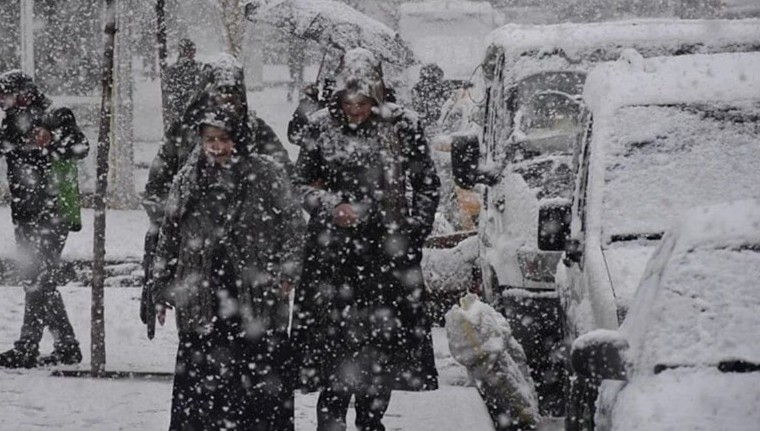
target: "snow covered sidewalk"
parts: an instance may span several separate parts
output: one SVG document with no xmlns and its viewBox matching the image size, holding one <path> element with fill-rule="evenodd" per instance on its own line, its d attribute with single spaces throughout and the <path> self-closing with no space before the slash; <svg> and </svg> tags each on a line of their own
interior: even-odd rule
<svg viewBox="0 0 760 431">
<path fill-rule="evenodd" d="M 106 261 L 142 261 L 144 238 L 150 223 L 144 210 L 108 210 L 106 218 Z M 83 227 L 81 231 L 70 233 L 63 252 L 63 260 L 92 260 L 93 254 L 93 223 L 94 211 L 90 209 L 82 209 L 82 221 Z M 0 206 L 0 259 L 14 258 L 16 250 L 13 225 L 11 221 L 10 206 Z"/>
<path fill-rule="evenodd" d="M 21 370 L 0 370 L 0 429 L 21 431 L 50 429 L 65 430 L 163 430 L 168 428 L 171 387 L 170 380 L 102 380 L 79 378 L 51 377 L 49 369 Z M 423 393 L 395 392 L 385 422 L 388 430 L 442 431 L 469 430 L 492 430 L 486 410 L 475 388 L 462 386 L 466 380 L 464 369 L 451 359 L 443 328 L 434 328 L 434 339 L 438 369 L 441 374 L 441 390 Z M 173 321 L 157 329 L 156 339 L 149 341 L 145 335 L 145 330 L 138 317 L 140 290 L 136 288 L 108 288 L 105 293 L 107 370 L 172 372 L 177 340 Z M 89 369 L 90 355 L 90 289 L 68 286 L 61 288 L 67 308 L 78 338 L 82 344 L 84 359 L 81 369 Z M 18 334 L 23 314 L 23 289 L 15 287 L 0 287 L 0 349 L 10 348 Z M 296 430 L 315 430 L 316 393 L 296 396 Z M 41 349 L 43 354 L 53 348 L 50 336 L 46 333 Z M 353 423 L 353 409 L 348 422 Z"/>
</svg>

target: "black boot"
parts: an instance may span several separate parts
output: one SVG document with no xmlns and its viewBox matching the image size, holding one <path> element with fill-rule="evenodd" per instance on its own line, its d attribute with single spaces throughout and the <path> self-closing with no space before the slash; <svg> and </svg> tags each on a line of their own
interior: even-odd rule
<svg viewBox="0 0 760 431">
<path fill-rule="evenodd" d="M 56 347 L 50 355 L 40 357 L 38 363 L 45 366 L 62 364 L 69 365 L 81 363 L 82 357 L 81 351 L 78 344 L 71 344 L 64 346 Z"/>
<path fill-rule="evenodd" d="M 0 367 L 13 368 L 32 368 L 37 366 L 37 355 L 28 351 L 15 348 L 0 354 Z"/>
</svg>

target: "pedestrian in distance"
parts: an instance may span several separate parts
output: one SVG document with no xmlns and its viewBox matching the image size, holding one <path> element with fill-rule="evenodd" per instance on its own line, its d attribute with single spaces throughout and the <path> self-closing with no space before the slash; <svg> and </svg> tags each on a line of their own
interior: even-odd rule
<svg viewBox="0 0 760 431">
<path fill-rule="evenodd" d="M 168 307 L 175 309 L 179 339 L 171 412 L 171 430 L 197 430 L 228 429 L 262 431 L 293 430 L 293 390 L 287 329 L 289 318 L 289 292 L 297 283 L 300 275 L 303 220 L 288 175 L 270 159 L 249 152 L 251 135 L 233 111 L 218 107 L 202 114 L 196 130 L 202 142 L 193 152 L 173 183 L 159 237 L 151 293 L 158 321 L 163 325 Z"/>
<path fill-rule="evenodd" d="M 18 258 L 25 291 L 24 316 L 19 338 L 12 349 L 0 354 L 0 366 L 15 368 L 31 368 L 38 365 L 75 364 L 81 361 L 82 355 L 60 293 L 57 288 L 60 258 L 69 231 L 81 229 L 76 160 L 86 157 L 90 146 L 79 128 L 71 110 L 67 108 L 50 108 L 51 103 L 38 88 L 31 77 L 16 69 L 0 74 L 0 104 L 5 116 L 0 127 L 0 154 L 5 156 L 8 168 L 7 172 L 11 195 L 11 213 L 19 256 Z M 39 357 L 39 345 L 46 326 L 53 336 L 54 350 L 50 355 Z"/>
<path fill-rule="evenodd" d="M 192 40 L 183 37 L 178 44 L 178 55 L 175 63 L 167 67 L 164 79 L 165 91 L 162 101 L 165 130 L 172 124 L 182 117 L 192 97 L 198 90 L 201 82 L 203 65 L 195 59 L 196 47 Z"/>
<path fill-rule="evenodd" d="M 419 80 L 412 88 L 412 108 L 417 112 L 424 127 L 432 125 L 436 123 L 440 116 L 442 106 L 448 97 L 450 90 L 443 80 L 444 74 L 443 70 L 436 63 L 431 63 L 423 66 L 420 71 Z"/>
<path fill-rule="evenodd" d="M 439 181 L 417 118 L 411 111 L 384 101 L 385 89 L 380 64 L 369 51 L 359 48 L 346 52 L 337 78 L 336 91 L 327 107 L 309 117 L 309 127 L 296 164 L 296 183 L 305 209 L 310 215 L 307 231 L 302 282 L 296 293 L 292 341 L 299 363 L 301 388 L 320 391 L 317 413 L 319 431 L 345 430 L 350 397 L 355 397 L 356 427 L 363 431 L 385 430 L 382 421 L 393 390 L 434 390 L 438 386 L 429 321 L 425 312 L 426 293 L 420 267 L 422 245 L 431 230 L 438 201 Z"/>
</svg>

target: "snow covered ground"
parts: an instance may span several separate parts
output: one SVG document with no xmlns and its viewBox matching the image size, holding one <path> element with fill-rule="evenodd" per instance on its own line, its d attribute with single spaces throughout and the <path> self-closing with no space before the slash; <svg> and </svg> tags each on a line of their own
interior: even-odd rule
<svg viewBox="0 0 760 431">
<path fill-rule="evenodd" d="M 171 398 L 171 379 L 153 380 L 105 380 L 51 376 L 51 369 L 19 370 L 0 369 L 0 430 L 38 430 L 49 429 L 72 430 L 158 430 L 167 428 Z M 474 387 L 464 387 L 467 375 L 451 358 L 443 329 L 435 328 L 435 342 L 437 365 L 442 377 L 442 388 L 436 391 L 423 393 L 395 392 L 385 421 L 389 430 L 488 430 L 492 428 L 485 408 Z M 158 329 L 155 340 L 149 342 L 138 316 L 140 290 L 136 288 L 110 288 L 105 291 L 107 369 L 117 371 L 172 372 L 177 341 L 176 330 L 172 322 Z M 84 361 L 80 366 L 71 369 L 89 369 L 90 317 L 90 289 L 68 286 L 61 289 L 76 334 L 83 347 Z M 23 308 L 23 290 L 19 287 L 0 287 L 0 347 L 10 347 L 20 328 Z M 296 396 L 296 430 L 310 430 L 316 427 L 316 393 Z M 42 344 L 43 353 L 52 348 L 52 341 L 47 333 Z"/>
</svg>

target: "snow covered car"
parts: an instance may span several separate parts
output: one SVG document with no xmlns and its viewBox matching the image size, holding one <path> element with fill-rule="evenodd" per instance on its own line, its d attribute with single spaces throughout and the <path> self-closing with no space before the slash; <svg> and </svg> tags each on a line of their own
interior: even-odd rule
<svg viewBox="0 0 760 431">
<path fill-rule="evenodd" d="M 585 24 L 564 24 L 541 26 L 507 25 L 491 33 L 483 65 L 487 88 L 485 122 L 482 145 L 473 139 L 454 146 L 452 158 L 456 178 L 463 187 L 484 184 L 479 227 L 480 253 L 485 298 L 506 314 L 529 358 L 542 400 L 542 411 L 561 416 L 563 411 L 564 355 L 563 315 L 556 290 L 556 269 L 566 245 L 570 224 L 570 214 L 579 154 L 579 146 L 587 132 L 589 120 L 582 92 L 587 73 L 596 65 L 635 51 L 642 55 L 629 54 L 634 58 L 691 53 L 738 52 L 758 50 L 760 46 L 760 20 L 640 20 Z"/>
<path fill-rule="evenodd" d="M 679 429 L 694 431 L 731 430 L 756 430 L 760 421 L 760 332 L 760 288 L 760 200 L 746 200 L 724 203 L 692 210 L 668 231 L 650 259 L 627 316 L 618 331 L 599 330 L 588 333 L 575 341 L 572 355 L 574 367 L 589 378 L 602 379 L 595 418 L 596 430 L 654 431 Z"/>
<path fill-rule="evenodd" d="M 628 310 L 648 260 L 667 228 L 681 212 L 692 207 L 757 196 L 760 182 L 760 73 L 760 53 L 732 53 L 624 60 L 601 65 L 589 74 L 583 96 L 591 113 L 591 126 L 585 136 L 579 157 L 579 167 L 572 209 L 571 234 L 567 250 L 557 271 L 557 284 L 564 313 L 566 337 L 572 339 L 596 329 L 616 329 Z M 593 413 L 594 387 L 583 379 L 570 379 L 567 421 L 576 424 L 572 429 L 587 429 Z"/>
<path fill-rule="evenodd" d="M 498 299 L 500 288 L 554 290 L 554 269 L 564 248 L 563 233 L 567 232 L 567 223 L 560 223 L 563 230 L 553 235 L 538 235 L 552 231 L 543 228 L 544 223 L 554 224 L 569 212 L 574 184 L 573 154 L 585 131 L 587 123 L 582 95 L 586 74 L 595 66 L 605 61 L 617 60 L 625 51 L 633 49 L 645 58 L 696 53 L 743 52 L 760 50 L 760 20 L 670 20 L 659 19 L 581 24 L 562 24 L 541 26 L 508 24 L 490 34 L 487 41 L 488 48 L 483 63 L 487 89 L 486 120 L 483 143 L 484 170 L 489 173 L 480 179 L 487 187 L 484 197 L 485 212 L 481 229 L 481 252 L 487 296 Z"/>
</svg>

